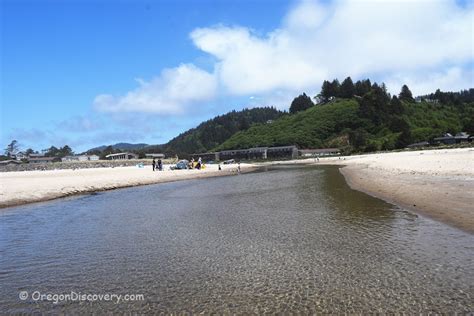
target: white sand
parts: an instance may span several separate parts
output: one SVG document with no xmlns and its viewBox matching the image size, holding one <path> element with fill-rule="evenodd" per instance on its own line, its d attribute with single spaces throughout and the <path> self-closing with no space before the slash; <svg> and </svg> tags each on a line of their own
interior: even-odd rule
<svg viewBox="0 0 474 316">
<path fill-rule="evenodd" d="M 4 207 L 52 199 L 75 194 L 106 190 L 124 187 L 173 181 L 236 174 L 238 165 L 232 165 L 221 165 L 223 170 L 219 171 L 217 165 L 207 165 L 205 169 L 199 170 L 169 170 L 169 166 L 164 166 L 165 171 L 152 171 L 152 166 L 146 166 L 142 168 L 135 167 L 99 168 L 68 170 L 6 172 L 0 173 L 0 207 Z M 241 164 L 242 173 L 253 170 L 254 166 L 250 164 Z"/>
</svg>

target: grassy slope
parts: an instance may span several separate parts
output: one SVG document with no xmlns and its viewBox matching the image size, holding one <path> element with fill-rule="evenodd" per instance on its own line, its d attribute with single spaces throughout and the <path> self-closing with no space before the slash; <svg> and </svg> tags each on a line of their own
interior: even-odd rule
<svg viewBox="0 0 474 316">
<path fill-rule="evenodd" d="M 349 131 L 360 128 L 367 131 L 367 144 L 364 150 L 371 151 L 385 149 L 394 149 L 397 138 L 400 134 L 389 129 L 389 122 L 385 122 L 378 126 L 374 126 L 365 119 L 360 117 L 358 112 L 359 106 L 355 99 L 349 100 L 339 100 L 333 103 L 321 106 L 315 106 L 305 111 L 283 117 L 270 124 L 258 124 L 245 131 L 237 133 L 215 148 L 215 150 L 235 149 L 262 146 L 296 145 L 302 148 L 308 148 L 341 147 L 348 146 Z M 456 133 L 462 130 L 462 121 L 467 108 L 471 113 L 473 108 L 472 104 L 461 107 L 423 103 L 404 103 L 405 112 L 402 116 L 410 125 L 413 142 L 425 141 L 441 135 L 446 132 Z"/>
<path fill-rule="evenodd" d="M 273 146 L 295 144 L 301 148 L 315 148 L 323 146 L 338 132 L 346 128 L 355 127 L 362 122 L 357 115 L 358 107 L 358 103 L 354 100 L 342 100 L 331 104 L 322 106 L 315 106 L 305 111 L 283 117 L 269 124 L 260 124 L 253 126 L 246 131 L 236 133 L 236 134 L 216 148 L 216 150 L 232 149 L 237 148 L 245 148 L 257 146 Z"/>
</svg>

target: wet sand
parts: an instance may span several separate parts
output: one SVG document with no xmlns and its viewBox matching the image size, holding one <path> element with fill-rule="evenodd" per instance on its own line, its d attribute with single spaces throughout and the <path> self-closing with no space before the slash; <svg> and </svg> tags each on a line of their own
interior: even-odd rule
<svg viewBox="0 0 474 316">
<path fill-rule="evenodd" d="M 365 155 L 346 157 L 346 159 L 332 158 L 321 159 L 317 164 L 327 164 L 346 165 L 340 170 L 352 188 L 369 194 L 389 202 L 414 211 L 474 234 L 474 148 L 461 149 L 418 151 Z"/>
</svg>

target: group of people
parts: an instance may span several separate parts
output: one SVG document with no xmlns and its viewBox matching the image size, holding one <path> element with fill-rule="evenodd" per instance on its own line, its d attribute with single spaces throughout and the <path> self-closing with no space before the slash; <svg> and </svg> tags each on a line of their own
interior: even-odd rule
<svg viewBox="0 0 474 316">
<path fill-rule="evenodd" d="M 189 164 L 189 169 L 196 169 L 200 170 L 203 166 L 202 158 L 200 157 L 199 157 L 197 162 L 192 158 Z"/>
<path fill-rule="evenodd" d="M 161 158 L 160 160 L 159 158 L 157 162 L 154 158 L 152 162 L 153 171 L 157 170 L 159 171 L 163 171 L 163 166 Z"/>
</svg>

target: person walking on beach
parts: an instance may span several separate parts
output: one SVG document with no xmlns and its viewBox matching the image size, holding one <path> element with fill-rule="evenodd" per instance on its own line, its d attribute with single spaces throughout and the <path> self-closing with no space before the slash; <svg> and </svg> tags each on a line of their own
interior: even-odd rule
<svg viewBox="0 0 474 316">
<path fill-rule="evenodd" d="M 240 163 L 239 161 L 237 168 L 237 173 L 240 174 L 241 174 L 241 168 Z"/>
<path fill-rule="evenodd" d="M 195 168 L 199 170 L 200 170 L 202 165 L 202 160 L 200 156 L 198 159 L 198 161 Z"/>
<path fill-rule="evenodd" d="M 163 170 L 162 161 L 160 158 L 158 161 L 158 170 L 161 171 Z"/>
<path fill-rule="evenodd" d="M 152 164 L 153 171 L 155 171 L 156 162 L 154 157 L 153 159 Z"/>
</svg>

